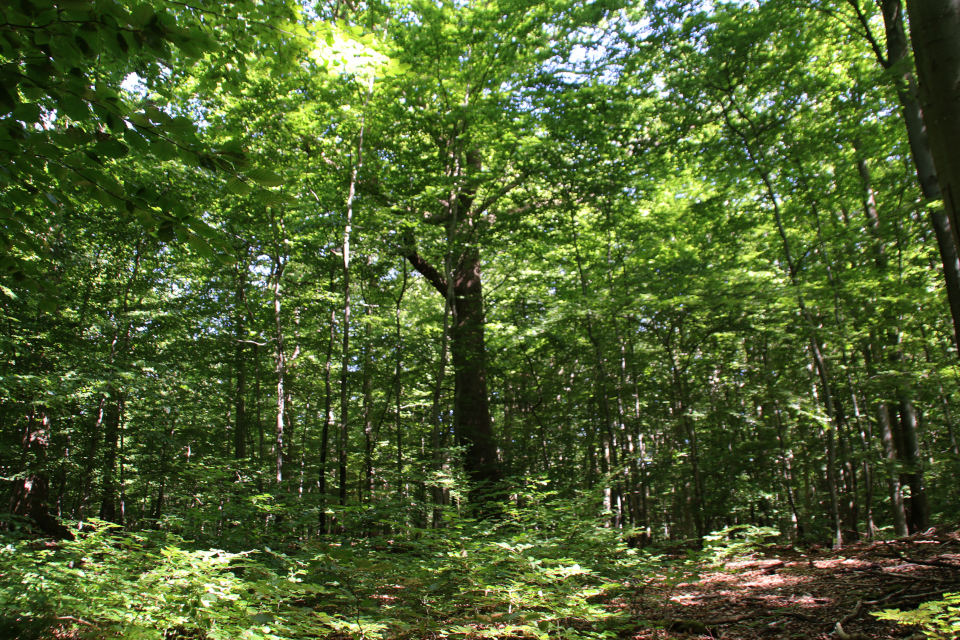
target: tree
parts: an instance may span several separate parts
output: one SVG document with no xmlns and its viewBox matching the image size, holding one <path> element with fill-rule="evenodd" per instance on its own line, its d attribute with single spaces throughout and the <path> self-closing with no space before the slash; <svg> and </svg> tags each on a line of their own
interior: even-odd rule
<svg viewBox="0 0 960 640">
<path fill-rule="evenodd" d="M 956 245 L 960 247 L 960 171 L 960 5 L 951 0 L 908 0 L 907 5 L 910 22 L 910 30 L 920 88 L 922 110 L 946 212 L 950 219 Z"/>
</svg>

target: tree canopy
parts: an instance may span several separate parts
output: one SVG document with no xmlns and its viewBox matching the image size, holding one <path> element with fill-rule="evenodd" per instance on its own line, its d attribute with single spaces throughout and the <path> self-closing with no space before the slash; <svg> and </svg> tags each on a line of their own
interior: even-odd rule
<svg viewBox="0 0 960 640">
<path fill-rule="evenodd" d="M 617 577 L 655 571 L 650 549 L 672 544 L 706 549 L 769 537 L 838 549 L 857 541 L 917 534 L 957 518 L 960 284 L 949 146 L 923 130 L 949 118 L 954 100 L 919 49 L 916 76 L 908 37 L 922 18 L 905 23 L 900 1 L 620 2 L 527 1 L 275 2 L 19 0 L 0 8 L 0 469 L 10 499 L 0 524 L 13 549 L 28 550 L 36 535 L 61 540 L 52 555 L 0 555 L 0 575 L 44 576 L 0 605 L 0 618 L 25 629 L 71 619 L 78 633 L 193 633 L 214 637 L 303 637 L 319 618 L 327 633 L 363 637 L 410 636 L 442 593 L 450 635 L 478 633 L 460 611 L 486 607 L 471 595 L 497 586 L 496 607 L 516 596 L 523 636 L 571 637 L 588 627 L 604 638 L 606 613 L 589 599 Z M 153 585 L 123 605 L 125 587 L 93 596 L 73 560 L 100 553 L 103 580 Z M 390 619 L 380 608 L 391 588 L 420 599 L 418 616 Z M 61 584 L 68 599 L 48 601 L 42 582 Z M 413 554 L 392 568 L 360 548 L 375 554 Z M 431 554 L 463 559 L 460 565 L 428 565 Z M 196 584 L 217 585 L 191 600 Z"/>
</svg>

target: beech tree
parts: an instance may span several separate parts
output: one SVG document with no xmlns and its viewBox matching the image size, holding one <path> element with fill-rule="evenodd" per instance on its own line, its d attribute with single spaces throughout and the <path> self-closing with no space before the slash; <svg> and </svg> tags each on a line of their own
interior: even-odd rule
<svg viewBox="0 0 960 640">
<path fill-rule="evenodd" d="M 960 78 L 960 9 L 955 2 L 936 0 L 909 0 L 907 4 L 910 21 L 910 30 L 920 88 L 921 104 L 946 212 L 951 220 L 955 241 L 960 247 L 960 231 L 956 228 L 960 217 L 960 203 L 957 193 L 960 188 L 960 159 L 957 145 L 960 140 L 960 90 L 957 83 Z"/>
</svg>

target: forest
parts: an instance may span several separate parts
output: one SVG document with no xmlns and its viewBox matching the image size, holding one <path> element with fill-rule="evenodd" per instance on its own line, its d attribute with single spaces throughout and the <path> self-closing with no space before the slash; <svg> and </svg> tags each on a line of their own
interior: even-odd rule
<svg viewBox="0 0 960 640">
<path fill-rule="evenodd" d="M 0 638 L 418 639 L 827 638 L 960 638 L 960 360 L 960 92 L 960 5 L 947 0 L 239 0 L 2 0 L 0 12 Z"/>
</svg>

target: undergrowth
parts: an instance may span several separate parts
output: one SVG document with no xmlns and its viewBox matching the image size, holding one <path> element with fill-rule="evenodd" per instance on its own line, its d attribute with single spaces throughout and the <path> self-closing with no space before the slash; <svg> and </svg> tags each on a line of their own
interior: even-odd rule
<svg viewBox="0 0 960 640">
<path fill-rule="evenodd" d="M 0 626 L 10 638 L 50 637 L 53 628 L 78 638 L 186 638 L 274 640 L 314 637 L 365 639 L 524 637 L 597 640 L 614 636 L 631 623 L 624 611 L 604 604 L 653 580 L 661 585 L 697 580 L 695 565 L 712 557 L 728 557 L 753 545 L 755 540 L 724 535 L 714 539 L 704 552 L 670 559 L 666 555 L 627 547 L 617 530 L 583 517 L 579 504 L 556 501 L 520 510 L 507 508 L 495 521 L 479 521 L 446 512 L 444 529 L 405 530 L 403 535 L 355 539 L 324 537 L 306 542 L 289 541 L 282 549 L 265 546 L 242 550 L 211 549 L 167 531 L 128 533 L 100 521 L 73 540 L 54 543 L 7 537 L 0 548 Z"/>
</svg>

